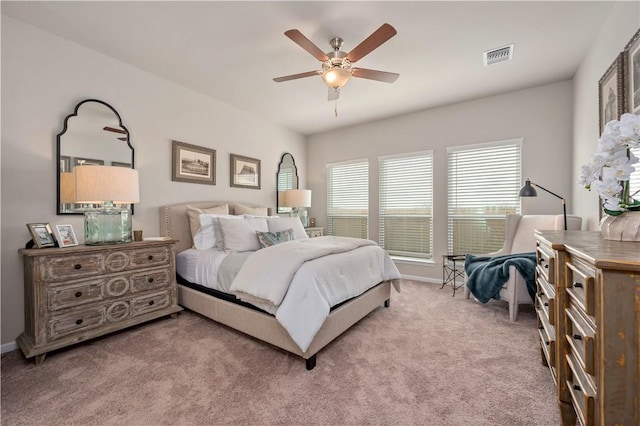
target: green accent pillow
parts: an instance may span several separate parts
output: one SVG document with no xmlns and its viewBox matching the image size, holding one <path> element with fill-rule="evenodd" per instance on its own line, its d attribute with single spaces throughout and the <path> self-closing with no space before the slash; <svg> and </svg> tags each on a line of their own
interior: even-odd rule
<svg viewBox="0 0 640 426">
<path fill-rule="evenodd" d="M 294 231 L 291 227 L 290 229 L 284 231 L 272 232 L 263 232 L 255 231 L 261 248 L 269 247 L 283 242 L 295 240 L 295 235 Z"/>
</svg>

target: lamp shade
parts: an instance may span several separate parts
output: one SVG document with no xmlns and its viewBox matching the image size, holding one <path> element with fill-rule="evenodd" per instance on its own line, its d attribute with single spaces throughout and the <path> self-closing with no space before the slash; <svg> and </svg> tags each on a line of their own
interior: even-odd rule
<svg viewBox="0 0 640 426">
<path fill-rule="evenodd" d="M 89 204 L 102 203 L 108 201 L 118 204 L 131 204 L 139 202 L 139 179 L 137 170 L 131 168 L 111 166 L 93 165 L 85 165 L 74 167 L 75 183 L 75 202 Z"/>
<path fill-rule="evenodd" d="M 325 83 L 331 88 L 339 88 L 343 87 L 347 83 L 351 76 L 351 72 L 349 70 L 338 67 L 333 67 L 323 72 L 322 77 Z"/>
<path fill-rule="evenodd" d="M 60 172 L 60 203 L 66 204 L 71 203 L 75 203 L 75 177 L 74 173 L 70 172 Z"/>
<path fill-rule="evenodd" d="M 535 197 L 537 196 L 537 192 L 533 186 L 532 185 L 529 179 L 527 179 L 524 186 L 520 189 L 519 196 L 522 197 Z"/>
<path fill-rule="evenodd" d="M 311 207 L 311 190 L 297 189 L 292 189 L 290 190 L 286 190 L 284 194 L 284 200 L 283 207 Z"/>
</svg>

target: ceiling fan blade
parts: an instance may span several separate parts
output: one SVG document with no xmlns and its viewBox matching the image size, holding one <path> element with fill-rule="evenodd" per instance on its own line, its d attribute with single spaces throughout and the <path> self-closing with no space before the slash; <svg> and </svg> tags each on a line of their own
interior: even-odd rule
<svg viewBox="0 0 640 426">
<path fill-rule="evenodd" d="M 340 89 L 338 88 L 331 88 L 331 86 L 328 90 L 328 101 L 333 101 L 338 99 L 340 94 Z"/>
<path fill-rule="evenodd" d="M 284 34 L 301 47 L 313 56 L 320 61 L 325 61 L 330 58 L 312 42 L 299 31 L 296 29 L 292 29 L 285 32 Z"/>
<path fill-rule="evenodd" d="M 346 58 L 353 63 L 357 61 L 384 43 L 396 34 L 397 32 L 389 23 L 385 23 L 373 33 L 347 54 Z"/>
<path fill-rule="evenodd" d="M 307 77 L 320 75 L 322 73 L 319 71 L 310 71 L 308 72 L 307 72 L 296 74 L 280 77 L 274 78 L 272 79 L 276 82 L 282 82 Z"/>
<path fill-rule="evenodd" d="M 391 83 L 395 82 L 399 76 L 399 73 L 394 73 L 375 70 L 359 68 L 352 68 L 353 73 L 351 74 L 355 77 Z"/>
</svg>

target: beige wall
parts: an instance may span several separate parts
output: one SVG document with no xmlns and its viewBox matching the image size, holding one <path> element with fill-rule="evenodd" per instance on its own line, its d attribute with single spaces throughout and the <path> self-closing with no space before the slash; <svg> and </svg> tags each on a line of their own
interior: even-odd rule
<svg viewBox="0 0 640 426">
<path fill-rule="evenodd" d="M 317 217 L 319 225 L 326 225 L 326 163 L 361 158 L 369 158 L 370 186 L 370 238 L 378 240 L 378 183 L 378 156 L 428 150 L 434 152 L 434 259 L 437 263 L 428 265 L 398 264 L 402 274 L 434 280 L 442 279 L 441 255 L 447 253 L 447 167 L 447 147 L 523 138 L 522 157 L 522 176 L 568 198 L 568 212 L 572 212 L 571 192 L 573 179 L 571 175 L 572 139 L 572 81 L 565 81 L 401 116 L 310 137 L 308 145 L 308 183 L 313 192 L 311 215 Z M 522 212 L 532 214 L 561 214 L 561 204 L 557 198 L 540 192 L 539 197 L 522 200 Z"/>
<path fill-rule="evenodd" d="M 300 170 L 305 171 L 306 148 L 305 137 L 145 72 L 2 15 L 2 78 L 1 257 L 1 340 L 3 344 L 14 341 L 23 328 L 23 296 L 21 260 L 17 251 L 31 238 L 25 225 L 30 222 L 71 223 L 80 238 L 82 233 L 82 216 L 55 216 L 55 141 L 64 119 L 80 100 L 94 97 L 110 104 L 120 113 L 124 124 L 130 131 L 140 177 L 141 203 L 135 207 L 134 227 L 143 230 L 146 235 L 158 235 L 159 229 L 157 207 L 164 204 L 191 200 L 230 199 L 260 203 L 275 207 L 275 176 L 281 154 L 291 151 Z M 173 139 L 217 150 L 217 182 L 216 186 L 171 182 L 171 143 Z M 234 153 L 260 159 L 262 168 L 262 190 L 229 188 L 229 153 Z M 300 173 L 301 185 L 306 185 L 305 173 Z"/>
<path fill-rule="evenodd" d="M 573 175 L 575 182 L 580 173 L 581 165 L 589 163 L 595 150 L 599 135 L 598 104 L 598 81 L 606 71 L 631 38 L 640 27 L 640 2 L 626 2 L 616 3 L 610 15 L 604 24 L 580 66 L 574 78 L 574 115 L 573 126 L 574 130 Z M 588 191 L 575 183 L 572 196 L 575 201 L 574 207 L 587 219 L 588 229 L 597 230 L 599 218 L 598 211 L 598 198 L 596 194 Z"/>
</svg>

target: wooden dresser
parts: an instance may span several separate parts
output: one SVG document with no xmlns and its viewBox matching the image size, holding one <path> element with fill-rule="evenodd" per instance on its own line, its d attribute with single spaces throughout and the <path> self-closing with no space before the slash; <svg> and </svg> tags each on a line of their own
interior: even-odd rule
<svg viewBox="0 0 640 426">
<path fill-rule="evenodd" d="M 324 228 L 322 227 L 306 227 L 305 230 L 307 234 L 310 238 L 320 237 L 324 235 Z"/>
<path fill-rule="evenodd" d="M 543 364 L 548 365 L 557 388 L 558 401 L 563 425 L 621 425 L 631 426 L 640 425 L 640 343 L 639 339 L 640 321 L 640 243 L 602 240 L 599 232 L 575 231 L 537 231 L 537 264 L 536 273 L 537 289 L 536 306 Z"/>
<path fill-rule="evenodd" d="M 24 287 L 25 331 L 17 339 L 17 343 L 27 358 L 36 357 L 36 364 L 43 362 L 47 352 L 167 315 L 174 315 L 183 309 L 177 305 L 177 293 L 174 248 L 175 241 L 153 241 L 114 245 L 40 249 L 20 249 L 24 262 Z"/>
</svg>

